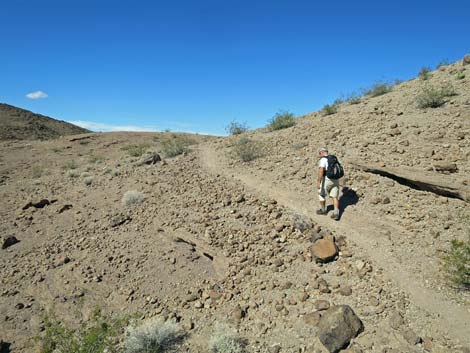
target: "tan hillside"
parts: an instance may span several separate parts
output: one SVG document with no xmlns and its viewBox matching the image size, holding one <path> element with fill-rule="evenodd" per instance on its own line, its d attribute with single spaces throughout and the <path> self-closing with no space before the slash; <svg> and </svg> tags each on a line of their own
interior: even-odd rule
<svg viewBox="0 0 470 353">
<path fill-rule="evenodd" d="M 91 132 L 85 129 L 63 121 L 58 120 L 6 104 L 0 102 L 0 140 L 46 140 L 56 138 L 61 136 L 79 134 Z"/>
<path fill-rule="evenodd" d="M 5 351 L 20 352 L 40 351 L 32 337 L 44 335 L 45 315 L 51 311 L 69 327 L 89 320 L 90 314 L 97 306 L 116 316 L 137 315 L 138 322 L 153 317 L 175 322 L 187 335 L 167 352 L 207 352 L 217 326 L 222 323 L 246 344 L 246 352 L 317 353 L 336 352 L 335 343 L 345 352 L 405 352 L 462 353 L 470 351 L 470 292 L 449 283 L 441 262 L 454 239 L 465 240 L 468 225 L 463 218 L 469 214 L 470 128 L 470 66 L 458 62 L 432 71 L 427 79 L 417 78 L 394 86 L 390 92 L 376 97 L 363 96 L 357 104 L 340 103 L 335 114 L 312 113 L 297 120 L 293 127 L 271 132 L 260 129 L 224 138 L 163 133 L 109 133 L 80 135 L 51 141 L 0 141 L 0 195 L 5 204 L 0 211 L 0 233 L 4 239 L 13 236 L 19 241 L 0 250 L 0 335 Z M 317 201 L 315 178 L 318 147 L 327 146 L 344 164 L 346 175 L 342 182 L 342 216 L 337 222 L 326 216 L 316 215 Z M 455 90 L 438 108 L 418 108 L 417 99 L 425 86 Z M 262 155 L 250 162 L 241 162 L 235 154 L 241 136 Z M 361 328 L 352 314 L 341 305 L 348 305 L 363 324 Z"/>
</svg>

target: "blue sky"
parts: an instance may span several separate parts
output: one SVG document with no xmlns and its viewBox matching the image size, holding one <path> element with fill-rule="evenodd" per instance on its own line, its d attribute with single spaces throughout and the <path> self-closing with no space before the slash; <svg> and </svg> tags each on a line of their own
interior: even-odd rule
<svg viewBox="0 0 470 353">
<path fill-rule="evenodd" d="M 415 76 L 422 66 L 434 66 L 444 59 L 454 62 L 470 51 L 470 2 L 462 0 L 434 1 L 314 1 L 176 0 L 172 1 L 44 0 L 4 0 L 0 9 L 0 101 L 67 121 L 81 121 L 102 130 L 137 128 L 223 134 L 225 126 L 232 120 L 246 122 L 251 128 L 262 127 L 279 110 L 287 110 L 299 115 L 317 110 L 340 96 L 370 85 L 378 80 L 408 79 Z M 25 95 L 40 91 L 45 94 L 37 93 L 31 99 Z"/>
</svg>

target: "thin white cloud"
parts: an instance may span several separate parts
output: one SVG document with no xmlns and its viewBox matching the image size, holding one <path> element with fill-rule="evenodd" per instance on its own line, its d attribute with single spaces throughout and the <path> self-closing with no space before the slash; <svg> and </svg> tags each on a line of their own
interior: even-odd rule
<svg viewBox="0 0 470 353">
<path fill-rule="evenodd" d="M 82 121 L 67 121 L 70 123 L 92 131 L 109 132 L 123 131 L 140 132 L 154 132 L 158 131 L 156 127 L 127 125 L 114 125 L 88 121 Z"/>
<path fill-rule="evenodd" d="M 48 94 L 44 92 L 39 90 L 40 91 L 37 91 L 26 94 L 26 97 L 30 99 L 38 99 L 47 98 L 48 96 Z"/>
</svg>

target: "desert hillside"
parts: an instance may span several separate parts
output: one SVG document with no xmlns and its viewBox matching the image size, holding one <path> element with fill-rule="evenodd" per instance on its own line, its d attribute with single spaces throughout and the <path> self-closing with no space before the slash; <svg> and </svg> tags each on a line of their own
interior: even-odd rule
<svg viewBox="0 0 470 353">
<path fill-rule="evenodd" d="M 82 134 L 90 131 L 66 122 L 58 120 L 6 104 L 0 102 L 0 140 L 11 140 L 15 139 L 24 140 L 45 140 L 67 135 Z"/>
<path fill-rule="evenodd" d="M 96 307 L 115 317 L 132 317 L 139 323 L 154 318 L 175 323 L 182 334 L 166 352 L 224 352 L 213 348 L 221 329 L 244 349 L 231 352 L 307 353 L 348 352 L 401 352 L 466 353 L 470 352 L 470 294 L 467 288 L 451 283 L 442 262 L 455 240 L 467 240 L 470 191 L 470 66 L 458 61 L 411 80 L 333 104 L 328 108 L 296 119 L 294 126 L 274 131 L 264 128 L 226 137 L 163 133 L 108 133 L 79 135 L 46 141 L 0 141 L 0 195 L 5 205 L 0 210 L 0 232 L 3 242 L 0 259 L 0 336 L 2 352 L 41 352 L 41 345 L 32 338 L 47 336 L 47 317 L 52 315 L 69 328 L 89 321 Z M 317 150 L 325 145 L 343 162 L 346 174 L 342 181 L 341 220 L 315 214 L 318 202 L 315 187 Z M 126 333 L 117 337 L 119 347 L 125 346 Z M 430 91 L 436 104 L 423 104 Z M 253 158 L 242 158 L 247 149 Z"/>
</svg>

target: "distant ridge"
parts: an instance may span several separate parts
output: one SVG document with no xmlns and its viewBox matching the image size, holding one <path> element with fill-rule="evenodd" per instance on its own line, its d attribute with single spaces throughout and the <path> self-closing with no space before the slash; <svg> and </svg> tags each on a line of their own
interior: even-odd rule
<svg viewBox="0 0 470 353">
<path fill-rule="evenodd" d="M 45 140 L 57 138 L 64 135 L 70 135 L 88 133 L 91 131 L 72 124 L 58 120 L 10 105 L 4 103 L 0 103 L 0 140 Z"/>
</svg>

